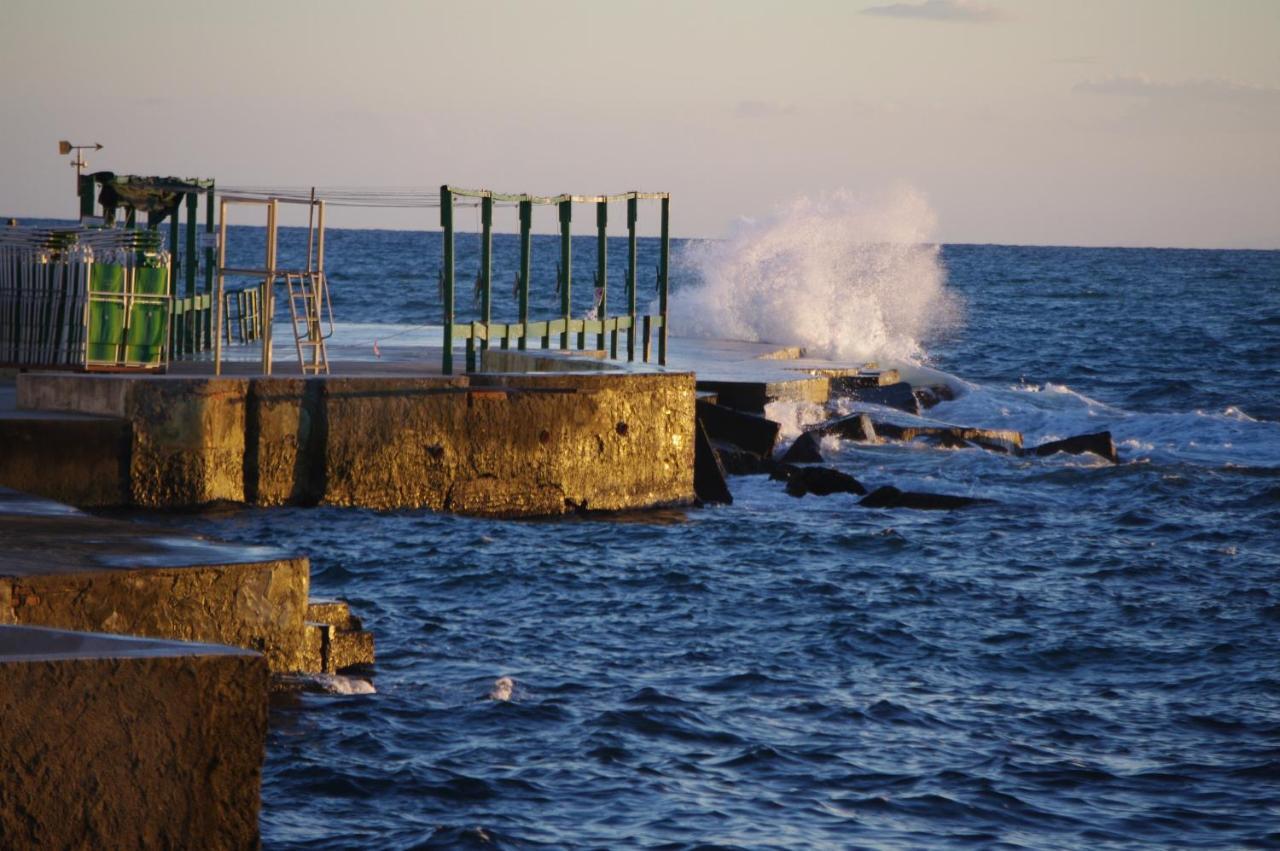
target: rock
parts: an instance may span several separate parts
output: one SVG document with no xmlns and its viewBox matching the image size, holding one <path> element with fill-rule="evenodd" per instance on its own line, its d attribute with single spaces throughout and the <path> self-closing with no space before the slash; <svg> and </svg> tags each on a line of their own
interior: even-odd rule
<svg viewBox="0 0 1280 851">
<path fill-rule="evenodd" d="M 1074 436 L 1062 440 L 1052 441 L 1037 446 L 1027 452 L 1037 456 L 1046 456 L 1060 452 L 1075 454 L 1092 453 L 1100 456 L 1114 463 L 1119 463 L 1118 454 L 1109 430 L 1095 433 Z"/>
<path fill-rule="evenodd" d="M 954 393 L 948 385 L 939 384 L 913 388 L 913 392 L 921 408 L 927 410 L 944 401 L 950 401 L 955 398 Z"/>
<path fill-rule="evenodd" d="M 950 510 L 978 504 L 992 504 L 993 500 L 932 493 L 903 491 L 893 486 L 883 486 L 862 499 L 859 504 L 868 508 L 905 508 L 921 510 Z"/>
<path fill-rule="evenodd" d="M 807 493 L 822 496 L 839 493 L 865 494 L 867 489 L 852 476 L 828 467 L 780 465 L 771 478 L 786 478 L 786 493 L 799 498 Z"/>
<path fill-rule="evenodd" d="M 824 460 L 820 448 L 820 438 L 814 431 L 806 431 L 795 440 L 780 460 L 785 464 L 812 463 L 820 463 Z"/>
<path fill-rule="evenodd" d="M 910 384 L 906 382 L 899 382 L 894 384 L 872 387 L 849 387 L 849 397 L 860 402 L 881 405 L 898 409 L 917 416 L 921 409 Z"/>
<path fill-rule="evenodd" d="M 696 404 L 696 413 L 711 440 L 731 443 L 762 457 L 772 457 L 781 425 L 766 418 L 715 404 L 699 399 Z"/>
<path fill-rule="evenodd" d="M 1018 454 L 1021 450 L 1023 439 L 1021 433 L 1013 430 L 998 430 L 945 425 L 932 425 L 906 426 L 884 421 L 876 420 L 873 425 L 878 435 L 893 439 L 908 441 L 921 437 L 950 442 L 942 445 L 961 446 L 960 441 L 974 444 L 988 450 L 1004 453 Z"/>
<path fill-rule="evenodd" d="M 873 422 L 869 415 L 862 413 L 855 413 L 833 420 L 809 430 L 824 435 L 834 435 L 845 439 L 869 442 L 874 442 L 879 439 Z"/>
<path fill-rule="evenodd" d="M 712 446 L 702 425 L 696 422 L 694 472 L 694 488 L 697 498 L 704 503 L 714 503 L 731 504 L 733 500 L 727 485 L 725 470 Z"/>
<path fill-rule="evenodd" d="M 711 444 L 724 470 L 727 475 L 750 475 L 767 473 L 771 468 L 771 460 L 726 441 L 712 440 Z"/>
</svg>

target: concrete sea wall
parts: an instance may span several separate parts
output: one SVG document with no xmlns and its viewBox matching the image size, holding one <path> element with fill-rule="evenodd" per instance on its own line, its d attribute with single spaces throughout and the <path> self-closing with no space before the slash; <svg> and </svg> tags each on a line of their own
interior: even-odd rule
<svg viewBox="0 0 1280 851">
<path fill-rule="evenodd" d="M 114 461 L 114 481 L 76 487 L 84 468 L 52 459 L 37 482 L 28 476 L 0 483 L 44 494 L 54 492 L 78 505 L 109 505 L 113 494 L 122 494 L 128 505 L 183 508 L 223 500 L 269 505 L 318 503 L 383 508 L 420 507 L 470 514 L 504 516 L 555 514 L 586 508 L 614 510 L 693 501 L 694 378 L 688 373 L 587 371 L 549 374 L 487 374 L 467 376 L 328 376 L 312 378 L 260 378 L 47 374 L 20 375 L 17 382 L 17 404 L 30 417 L 36 412 L 90 414 L 128 423 L 127 450 L 116 431 L 100 426 L 116 443 L 104 439 L 94 449 Z"/>
</svg>

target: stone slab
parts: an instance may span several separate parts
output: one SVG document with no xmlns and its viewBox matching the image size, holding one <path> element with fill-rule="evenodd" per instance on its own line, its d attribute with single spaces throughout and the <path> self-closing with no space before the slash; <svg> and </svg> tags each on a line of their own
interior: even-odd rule
<svg viewBox="0 0 1280 851">
<path fill-rule="evenodd" d="M 261 775 L 267 725 L 268 669 L 262 656 L 232 648 L 0 625 L 0 753 L 5 754 L 5 779 L 0 785 L 0 846 L 7 848 L 181 848 L 240 849 L 258 847 Z"/>
<path fill-rule="evenodd" d="M 303 670 L 304 626 L 309 586 L 309 560 L 273 548 L 237 546 L 136 523 L 91 516 L 52 502 L 0 488 L 0 624 L 17 624 L 219 643 L 262 651 L 275 671 Z"/>
</svg>

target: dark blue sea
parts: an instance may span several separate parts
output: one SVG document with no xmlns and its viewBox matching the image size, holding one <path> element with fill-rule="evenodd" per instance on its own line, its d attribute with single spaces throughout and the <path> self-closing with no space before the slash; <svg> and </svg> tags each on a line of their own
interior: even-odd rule
<svg viewBox="0 0 1280 851">
<path fill-rule="evenodd" d="M 315 595 L 345 597 L 377 636 L 376 695 L 309 694 L 273 709 L 263 788 L 263 843 L 270 848 L 1062 848 L 1280 848 L 1280 252 L 945 245 L 926 258 L 929 298 L 902 306 L 912 276 L 815 295 L 800 272 L 770 280 L 782 298 L 882 311 L 891 355 L 938 371 L 958 394 L 928 414 L 955 423 L 1023 429 L 1029 442 L 1109 428 L 1122 456 L 1118 466 L 1085 455 L 1026 458 L 914 445 L 826 444 L 828 461 L 868 484 L 986 497 L 995 504 L 944 512 L 862 509 L 851 496 L 791 498 L 765 477 L 731 478 L 732 506 L 544 521 L 479 520 L 412 511 L 320 509 L 243 510 L 168 519 L 191 530 L 308 553 Z M 354 230 L 329 233 L 329 266 L 339 320 L 372 339 L 438 320 L 439 235 Z M 589 238 L 574 243 L 575 314 L 590 307 L 594 248 Z M 536 306 L 554 305 L 554 239 L 537 239 Z M 512 315 L 513 237 L 498 238 L 499 317 Z M 677 242 L 673 287 L 690 294 L 709 265 Z M 610 304 L 622 304 L 625 240 L 610 241 Z M 655 242 L 641 240 L 641 307 L 654 297 Z M 836 352 L 866 354 L 860 326 L 834 328 Z M 459 244 L 459 279 L 474 280 L 474 246 Z M 470 285 L 460 286 L 459 319 L 475 316 Z M 489 699 L 496 679 L 514 678 L 511 700 Z M 778 416 L 810 422 L 824 412 L 786 410 Z"/>
</svg>

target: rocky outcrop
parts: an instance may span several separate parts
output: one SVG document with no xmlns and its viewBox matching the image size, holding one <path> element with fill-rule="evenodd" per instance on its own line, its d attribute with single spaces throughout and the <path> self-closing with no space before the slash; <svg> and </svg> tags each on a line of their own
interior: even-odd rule
<svg viewBox="0 0 1280 851">
<path fill-rule="evenodd" d="M 726 472 L 706 433 L 700 420 L 695 425 L 694 489 L 698 499 L 704 503 L 731 504 L 733 500 L 726 481 Z"/>
<path fill-rule="evenodd" d="M 837 493 L 866 494 L 866 488 L 852 476 L 832 468 L 812 466 L 799 466 L 788 464 L 779 464 L 771 475 L 772 479 L 786 481 L 786 493 L 795 497 L 801 497 L 807 494 L 825 496 Z"/>
<path fill-rule="evenodd" d="M 859 504 L 868 508 L 904 508 L 920 510 L 951 510 L 976 505 L 993 503 L 994 501 L 986 499 L 923 492 L 903 491 L 893 486 L 882 486 L 862 499 Z"/>
<path fill-rule="evenodd" d="M 706 431 L 708 438 L 714 442 L 727 442 L 763 458 L 771 457 L 776 444 L 781 424 L 764 417 L 733 409 L 699 399 L 696 404 L 696 414 Z"/>
<path fill-rule="evenodd" d="M 911 386 L 908 382 L 900 382 L 883 386 L 867 387 L 852 387 L 847 389 L 847 395 L 854 400 L 865 403 L 895 408 L 914 415 L 918 415 L 920 411 L 920 406 Z"/>
<path fill-rule="evenodd" d="M 1036 456 L 1046 456 L 1061 452 L 1073 454 L 1093 453 L 1113 463 L 1119 463 L 1118 454 L 1111 433 L 1107 431 L 1074 436 L 1065 439 L 1047 442 L 1028 450 L 1026 454 L 1032 454 Z"/>
<path fill-rule="evenodd" d="M 779 461 L 784 464 L 794 464 L 821 463 L 824 459 L 821 453 L 819 435 L 815 432 L 809 431 L 801 434 L 791 445 Z"/>
</svg>

